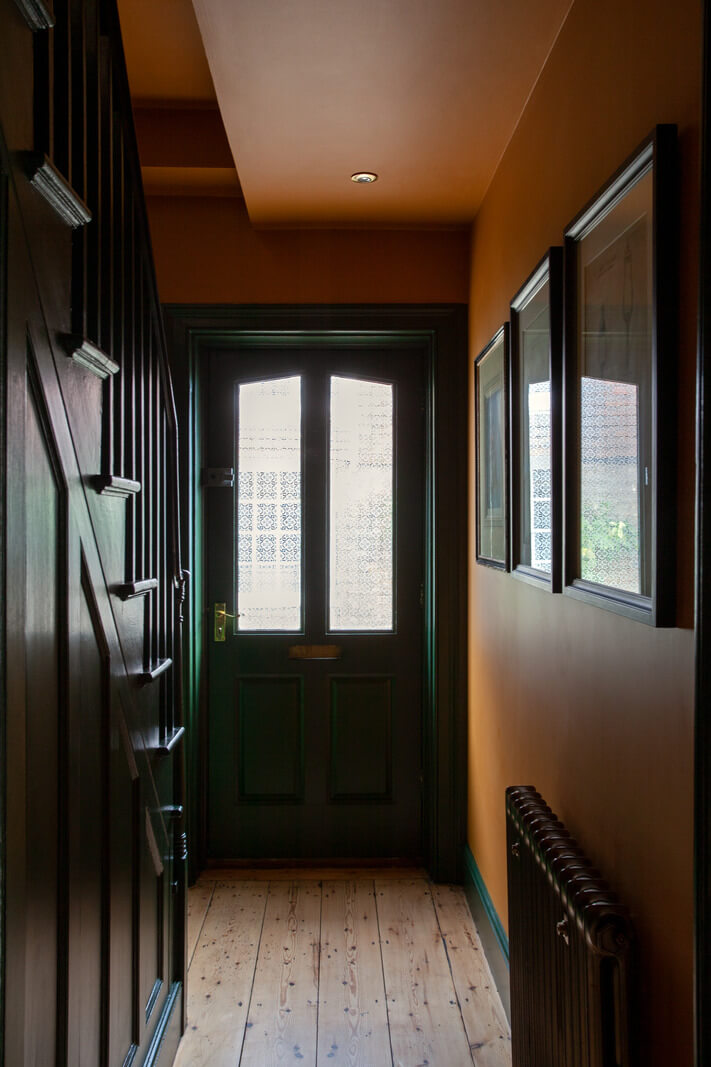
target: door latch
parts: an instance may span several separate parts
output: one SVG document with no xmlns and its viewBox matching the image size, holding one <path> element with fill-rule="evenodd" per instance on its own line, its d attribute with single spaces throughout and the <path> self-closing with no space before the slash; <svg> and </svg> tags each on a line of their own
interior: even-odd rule
<svg viewBox="0 0 711 1067">
<path fill-rule="evenodd" d="M 227 618 L 233 619 L 239 617 L 239 612 L 236 616 L 226 612 L 226 603 L 217 601 L 214 605 L 214 642 L 223 642 L 226 640 Z"/>
<path fill-rule="evenodd" d="M 220 487 L 233 488 L 235 475 L 234 468 L 230 467 L 217 467 L 215 468 L 204 468 L 202 472 L 202 484 L 206 487 L 215 488 Z"/>
</svg>

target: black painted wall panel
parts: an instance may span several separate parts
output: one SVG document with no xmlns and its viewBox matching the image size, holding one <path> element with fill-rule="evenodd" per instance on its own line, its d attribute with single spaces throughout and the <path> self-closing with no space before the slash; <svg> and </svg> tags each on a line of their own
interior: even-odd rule
<svg viewBox="0 0 711 1067">
<path fill-rule="evenodd" d="M 148 240 L 115 0 L 56 0 L 56 29 L 36 27 L 32 5 L 0 0 L 0 167 L 12 176 L 7 216 L 0 185 L 0 250 L 11 232 L 8 259 L 0 271 L 2 377 L 0 381 L 0 441 L 12 440 L 10 452 L 0 447 L 3 486 L 0 540 L 9 587 L 0 600 L 7 677 L 2 678 L 7 809 L 1 830 L 8 843 L 3 873 L 10 938 L 2 947 L 1 973 L 12 976 L 4 1015 L 5 1063 L 17 1067 L 119 1067 L 134 1060 L 146 1066 L 174 1050 L 182 1023 L 185 864 L 170 855 L 181 825 L 164 814 L 183 801 L 180 744 L 166 756 L 169 725 L 182 723 L 182 710 L 172 704 L 181 687 L 149 676 L 156 664 L 146 650 L 170 650 L 180 671 L 180 640 L 175 638 L 175 592 L 181 573 L 177 529 L 177 473 L 167 441 L 176 431 L 166 357 Z M 145 455 L 159 455 L 160 471 L 144 497 Z M 145 554 L 155 528 L 161 530 L 152 561 Z M 154 829 L 147 835 L 148 810 Z"/>
</svg>

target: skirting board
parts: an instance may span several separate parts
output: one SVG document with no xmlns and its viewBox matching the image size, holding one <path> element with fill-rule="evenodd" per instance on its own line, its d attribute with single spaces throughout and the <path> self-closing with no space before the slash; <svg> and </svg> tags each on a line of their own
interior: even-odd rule
<svg viewBox="0 0 711 1067">
<path fill-rule="evenodd" d="M 508 939 L 477 865 L 468 845 L 464 845 L 464 889 L 473 918 L 498 991 L 510 1023 L 509 962 L 509 948 Z"/>
</svg>

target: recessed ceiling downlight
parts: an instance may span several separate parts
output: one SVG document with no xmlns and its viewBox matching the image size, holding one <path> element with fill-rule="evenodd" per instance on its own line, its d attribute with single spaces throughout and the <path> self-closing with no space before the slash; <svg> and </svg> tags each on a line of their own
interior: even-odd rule
<svg viewBox="0 0 711 1067">
<path fill-rule="evenodd" d="M 369 184 L 377 181 L 378 175 L 373 172 L 356 172 L 351 175 L 351 179 L 354 183 L 361 184 Z"/>
</svg>

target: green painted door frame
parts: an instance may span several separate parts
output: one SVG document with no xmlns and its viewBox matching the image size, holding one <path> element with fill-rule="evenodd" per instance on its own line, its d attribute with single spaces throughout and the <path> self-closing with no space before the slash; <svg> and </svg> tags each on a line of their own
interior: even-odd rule
<svg viewBox="0 0 711 1067">
<path fill-rule="evenodd" d="M 425 862 L 435 881 L 462 881 L 461 859 L 466 830 L 467 778 L 467 598 L 468 430 L 467 306 L 463 305 L 169 305 L 164 307 L 180 432 L 184 551 L 192 579 L 187 605 L 185 644 L 185 718 L 187 731 L 189 863 L 192 879 L 204 864 L 206 852 L 206 702 L 204 642 L 209 628 L 203 571 L 201 372 L 204 352 L 226 342 L 233 348 L 347 347 L 423 347 L 427 364 L 425 667 L 423 680 L 424 732 L 424 824 Z"/>
</svg>

